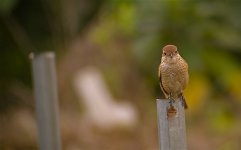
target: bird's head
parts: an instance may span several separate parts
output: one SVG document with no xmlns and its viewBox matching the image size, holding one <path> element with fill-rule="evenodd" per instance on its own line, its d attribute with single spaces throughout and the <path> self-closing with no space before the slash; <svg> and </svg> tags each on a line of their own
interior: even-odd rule
<svg viewBox="0 0 241 150">
<path fill-rule="evenodd" d="M 178 56 L 179 58 L 179 52 L 178 54 L 177 47 L 174 45 L 167 45 L 163 47 L 162 52 L 163 50 L 162 57 L 163 58 L 164 58 L 168 60 L 175 60 Z"/>
</svg>

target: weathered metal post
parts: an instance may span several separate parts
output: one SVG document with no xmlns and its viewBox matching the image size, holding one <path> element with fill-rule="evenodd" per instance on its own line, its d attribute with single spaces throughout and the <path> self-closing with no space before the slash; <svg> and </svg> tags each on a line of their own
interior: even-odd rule
<svg viewBox="0 0 241 150">
<path fill-rule="evenodd" d="M 180 100 L 175 101 L 175 103 L 173 103 L 173 107 L 170 106 L 169 100 L 163 99 L 157 99 L 157 112 L 159 140 L 160 146 L 160 150 L 187 150 L 186 135 L 185 115 L 185 110 Z"/>
<path fill-rule="evenodd" d="M 31 53 L 32 63 L 33 75 L 34 85 L 34 89 L 36 105 L 37 116 L 38 130 L 40 149 L 43 150 L 61 150 L 61 143 L 59 127 L 58 101 L 56 72 L 55 63 L 55 54 L 51 52 L 48 52 L 34 56 Z"/>
</svg>

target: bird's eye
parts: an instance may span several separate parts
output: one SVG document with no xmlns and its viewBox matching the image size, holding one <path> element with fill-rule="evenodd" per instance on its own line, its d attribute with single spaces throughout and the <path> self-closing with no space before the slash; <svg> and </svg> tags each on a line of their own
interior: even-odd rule
<svg viewBox="0 0 241 150">
<path fill-rule="evenodd" d="M 165 51 L 164 54 L 165 55 L 166 55 Z"/>
<path fill-rule="evenodd" d="M 176 50 L 175 53 L 178 53 Z"/>
</svg>

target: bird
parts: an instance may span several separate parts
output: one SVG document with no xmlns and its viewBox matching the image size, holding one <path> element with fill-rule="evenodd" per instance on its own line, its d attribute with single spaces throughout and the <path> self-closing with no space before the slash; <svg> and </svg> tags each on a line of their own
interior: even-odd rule
<svg viewBox="0 0 241 150">
<path fill-rule="evenodd" d="M 166 98 L 170 100 L 170 105 L 173 106 L 173 102 L 175 102 L 175 100 L 181 99 L 182 101 L 183 106 L 186 110 L 188 108 L 183 92 L 187 86 L 189 81 L 188 65 L 186 61 L 182 58 L 178 51 L 176 46 L 174 45 L 167 45 L 163 47 L 162 52 L 161 62 L 158 69 L 158 74 L 160 85 L 160 87 L 165 97 Z"/>
</svg>

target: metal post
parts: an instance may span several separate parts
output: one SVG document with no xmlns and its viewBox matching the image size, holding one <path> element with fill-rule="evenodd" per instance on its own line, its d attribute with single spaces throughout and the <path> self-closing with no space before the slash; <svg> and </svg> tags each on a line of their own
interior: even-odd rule
<svg viewBox="0 0 241 150">
<path fill-rule="evenodd" d="M 33 72 L 34 88 L 36 105 L 37 117 L 38 128 L 39 138 L 40 149 L 43 150 L 61 150 L 61 144 L 59 126 L 58 102 L 57 85 L 55 62 L 55 57 L 54 53 L 50 52 L 45 52 L 47 53 L 40 54 L 36 56 L 31 55 L 32 59 L 32 66 Z"/>
<path fill-rule="evenodd" d="M 170 107 L 170 105 L 169 100 L 163 99 L 157 99 L 157 112 L 159 140 L 160 146 L 160 150 L 187 150 L 186 135 L 185 115 L 185 109 L 184 109 L 181 101 L 179 100 L 175 101 L 175 103 L 173 103 L 173 107 Z"/>
</svg>

